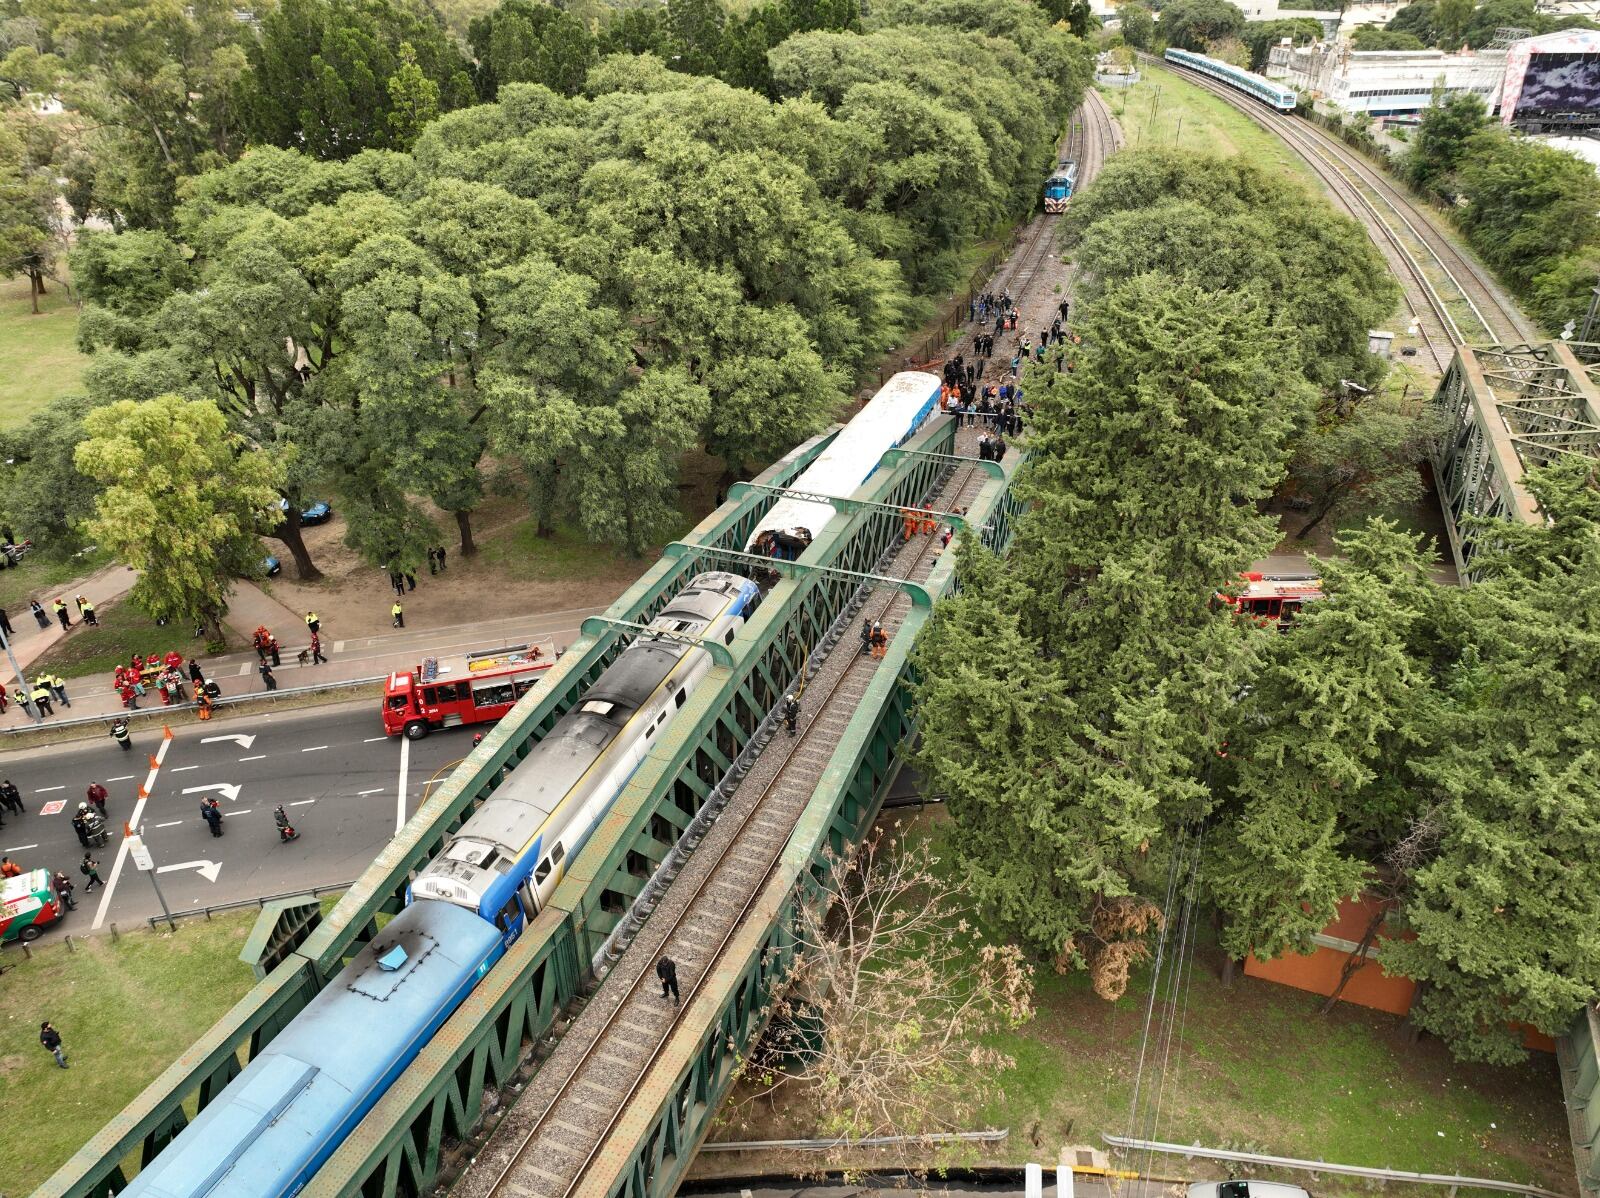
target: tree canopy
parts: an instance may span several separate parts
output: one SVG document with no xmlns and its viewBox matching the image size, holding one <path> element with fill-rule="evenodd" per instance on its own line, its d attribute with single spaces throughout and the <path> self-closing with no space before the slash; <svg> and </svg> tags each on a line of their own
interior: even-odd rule
<svg viewBox="0 0 1600 1198">
<path fill-rule="evenodd" d="M 1169 0 L 1161 9 L 1158 27 L 1159 38 L 1170 46 L 1202 52 L 1214 42 L 1239 37 L 1246 26 L 1243 11 L 1227 0 Z"/>
</svg>

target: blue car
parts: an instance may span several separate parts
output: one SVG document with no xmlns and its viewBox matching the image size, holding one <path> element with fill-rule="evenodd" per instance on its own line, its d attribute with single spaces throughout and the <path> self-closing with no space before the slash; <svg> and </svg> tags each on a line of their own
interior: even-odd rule
<svg viewBox="0 0 1600 1198">
<path fill-rule="evenodd" d="M 265 577 L 269 578 L 278 576 L 281 572 L 281 563 L 277 557 L 272 555 L 267 555 L 262 562 L 262 567 Z"/>
<path fill-rule="evenodd" d="M 333 514 L 333 509 L 327 501 L 317 501 L 304 508 L 300 515 L 300 521 L 303 526 L 317 525 L 328 521 Z M 280 511 L 287 513 L 289 506 L 287 499 L 280 499 L 278 505 Z"/>
</svg>

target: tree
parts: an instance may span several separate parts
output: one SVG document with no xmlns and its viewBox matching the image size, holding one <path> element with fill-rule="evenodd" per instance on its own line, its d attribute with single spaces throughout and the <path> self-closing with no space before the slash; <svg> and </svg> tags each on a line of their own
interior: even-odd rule
<svg viewBox="0 0 1600 1198">
<path fill-rule="evenodd" d="M 1438 0 L 1431 13 L 1435 45 L 1448 50 L 1459 49 L 1464 39 L 1466 29 L 1471 20 L 1476 7 L 1475 0 Z"/>
<path fill-rule="evenodd" d="M 1141 50 L 1151 50 L 1154 41 L 1155 29 L 1155 17 L 1149 8 L 1141 4 L 1129 3 L 1118 8 L 1121 32 L 1127 44 Z"/>
<path fill-rule="evenodd" d="M 1425 45 L 1434 45 L 1437 37 L 1434 25 L 1434 20 L 1436 5 L 1435 0 L 1414 0 L 1398 11 L 1385 27 L 1389 31 L 1397 33 L 1410 33 Z"/>
<path fill-rule="evenodd" d="M 88 412 L 83 421 L 88 435 L 74 453 L 78 468 L 105 486 L 89 526 L 92 537 L 141 574 L 131 594 L 155 618 L 204 624 L 218 641 L 232 579 L 251 572 L 259 551 L 253 532 L 274 508 L 280 468 L 267 453 L 246 447 L 228 429 L 226 420 L 214 403 L 167 395 L 143 402 L 125 400 Z"/>
<path fill-rule="evenodd" d="M 1489 116 L 1482 100 L 1472 93 L 1459 92 L 1446 95 L 1438 95 L 1424 112 L 1409 151 L 1403 159 L 1402 170 L 1414 188 L 1453 200 L 1456 172 L 1465 158 L 1469 140 L 1489 124 Z"/>
<path fill-rule="evenodd" d="M 741 1071 L 756 1096 L 799 1108 L 821 1135 L 846 1143 L 882 1135 L 918 1136 L 959 1128 L 995 1094 L 998 1076 L 1014 1064 L 986 1041 L 995 1035 L 1032 1019 L 1032 970 L 1014 946 L 989 944 L 978 928 L 966 889 L 943 870 L 930 842 L 873 834 L 846 855 L 827 857 L 824 880 L 830 901 L 798 908 L 795 960 L 772 1011 L 768 1029 Z"/>
<path fill-rule="evenodd" d="M 60 214 L 60 193 L 48 164 L 38 160 L 30 144 L 29 127 L 33 122 L 24 114 L 7 112 L 0 116 L 0 278 L 10 278 L 20 274 L 27 276 L 33 313 L 39 314 L 39 296 L 45 292 L 44 278 L 55 276 L 55 260 L 63 241 Z"/>
<path fill-rule="evenodd" d="M 539 83 L 562 95 L 576 95 L 582 88 L 586 74 L 596 57 L 596 41 L 585 26 L 571 14 L 535 0 L 509 0 L 472 22 L 468 35 L 477 61 L 476 84 L 481 100 L 494 100 L 502 83 L 521 82 Z"/>
<path fill-rule="evenodd" d="M 344 159 L 370 148 L 404 148 L 431 107 L 446 110 L 472 102 L 473 94 L 465 62 L 435 11 L 415 0 L 285 0 L 262 17 L 259 41 L 249 47 L 251 74 L 243 94 L 251 136 L 258 142 L 301 150 L 320 158 Z M 405 61 L 405 47 L 409 45 L 415 62 Z"/>
<path fill-rule="evenodd" d="M 1425 43 L 1417 36 L 1408 32 L 1373 26 L 1362 26 L 1355 31 L 1351 39 L 1352 49 L 1359 51 L 1408 51 L 1425 49 Z"/>
<path fill-rule="evenodd" d="M 1237 6 L 1225 0 L 1171 0 L 1162 7 L 1158 28 L 1159 36 L 1167 45 L 1202 52 L 1214 41 L 1239 37 L 1245 26 L 1244 14 Z"/>
<path fill-rule="evenodd" d="M 1557 260 L 1600 240 L 1600 179 L 1586 161 L 1532 141 L 1513 137 L 1496 126 L 1472 134 L 1466 143 L 1457 174 L 1462 194 L 1469 202 L 1457 219 L 1478 252 L 1517 288 L 1523 289 Z"/>
<path fill-rule="evenodd" d="M 1249 70 L 1260 72 L 1265 67 L 1270 49 L 1287 37 L 1295 45 L 1304 45 L 1321 39 L 1324 35 L 1322 23 L 1314 18 L 1280 18 L 1275 20 L 1248 22 L 1240 36 L 1250 53 Z"/>
<path fill-rule="evenodd" d="M 1329 411 L 1297 441 L 1290 469 L 1293 490 L 1309 503 L 1307 520 L 1295 534 L 1301 541 L 1330 517 L 1346 513 L 1358 505 L 1369 510 L 1387 510 L 1416 501 L 1424 491 L 1420 470 L 1440 435 L 1448 430 L 1431 407 L 1420 414 L 1408 410 L 1386 391 L 1364 398 L 1347 414 Z"/>
<path fill-rule="evenodd" d="M 14 526 L 28 530 L 27 535 L 35 542 L 34 553 L 55 560 L 68 559 L 85 544 L 81 532 L 83 522 L 94 514 L 94 502 L 100 487 L 78 470 L 74 456 L 76 447 L 86 436 L 82 420 L 94 403 L 80 395 L 59 398 L 33 415 L 25 424 L 0 436 L 0 457 L 9 461 L 0 495 L 0 509 Z"/>
</svg>

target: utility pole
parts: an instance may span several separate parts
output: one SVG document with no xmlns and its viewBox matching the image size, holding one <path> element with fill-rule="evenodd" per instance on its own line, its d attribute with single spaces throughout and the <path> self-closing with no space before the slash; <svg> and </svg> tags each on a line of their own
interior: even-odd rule
<svg viewBox="0 0 1600 1198">
<path fill-rule="evenodd" d="M 0 646 L 4 649 L 5 655 L 14 673 L 18 687 L 25 693 L 28 689 L 22 670 L 15 658 L 9 641 L 4 632 L 0 630 Z M 39 722 L 43 722 L 43 715 L 34 705 L 25 709 L 30 711 L 34 720 Z"/>
</svg>

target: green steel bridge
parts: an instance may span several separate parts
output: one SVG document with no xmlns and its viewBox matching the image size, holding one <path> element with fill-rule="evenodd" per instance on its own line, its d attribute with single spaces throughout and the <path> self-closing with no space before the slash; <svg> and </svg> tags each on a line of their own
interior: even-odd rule
<svg viewBox="0 0 1600 1198">
<path fill-rule="evenodd" d="M 955 587 L 954 562 L 930 535 L 904 536 L 903 509 L 923 504 L 1003 552 L 1018 510 L 1007 467 L 971 457 L 971 432 L 940 416 L 883 464 L 849 500 L 831 500 L 842 514 L 797 562 L 766 562 L 780 577 L 731 645 L 709 645 L 714 668 L 632 779 L 539 916 L 310 1183 L 308 1194 L 422 1195 L 449 1184 L 468 1194 L 546 1194 L 663 1198 L 675 1190 L 792 960 L 798 905 L 826 901 L 827 859 L 870 826 L 915 729 L 906 683 L 908 653 L 937 600 Z M 265 911 L 247 950 L 258 984 L 39 1189 L 40 1196 L 114 1194 L 186 1126 L 403 905 L 407 883 L 540 740 L 647 621 L 697 572 L 750 567 L 741 549 L 757 521 L 832 438 L 832 432 L 808 442 L 731 497 L 661 559 L 601 617 L 592 618 L 555 666 L 431 797 L 324 920 L 314 902 L 289 900 Z M 685 967 L 681 1012 L 610 1017 L 649 990 L 648 965 L 665 944 Z M 614 1110 L 593 1113 L 599 1071 L 631 1053 L 637 1067 L 615 1088 Z M 799 737 L 773 736 L 776 706 L 800 686 L 807 714 Z M 879 619 L 894 635 L 882 660 L 857 653 L 857 618 Z M 549 1138 L 567 1139 L 587 1107 L 593 1142 L 556 1160 Z M 485 1096 L 516 1085 L 522 1100 L 485 1110 Z"/>
</svg>

